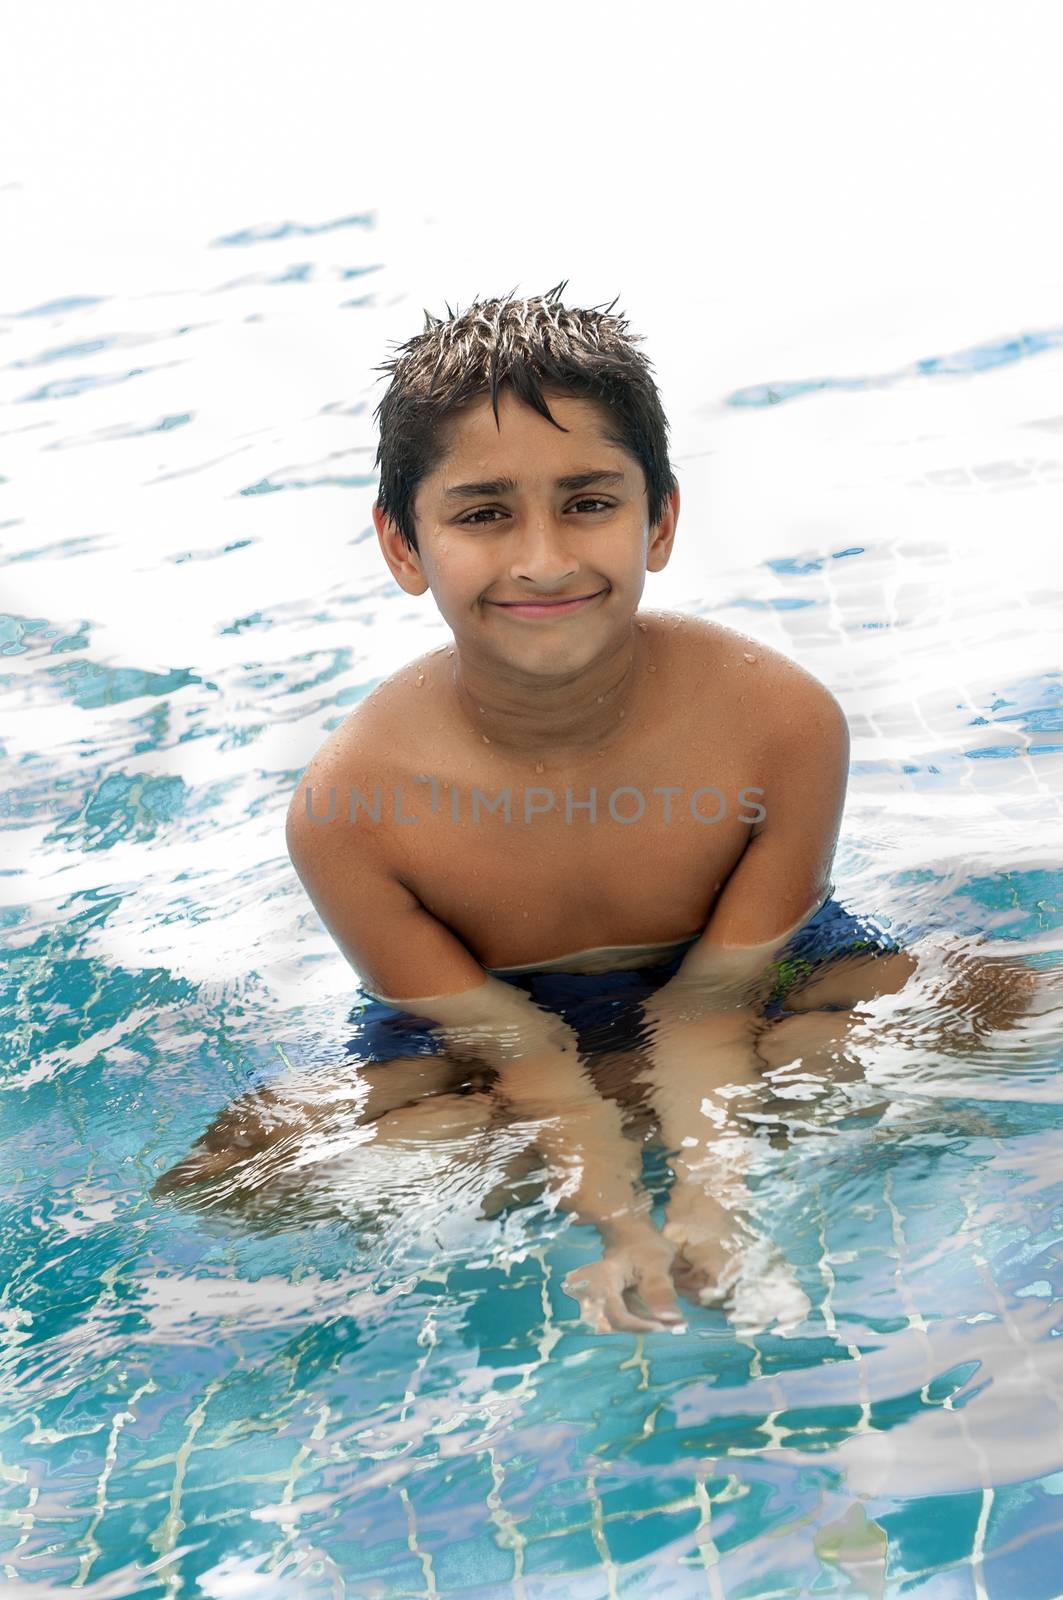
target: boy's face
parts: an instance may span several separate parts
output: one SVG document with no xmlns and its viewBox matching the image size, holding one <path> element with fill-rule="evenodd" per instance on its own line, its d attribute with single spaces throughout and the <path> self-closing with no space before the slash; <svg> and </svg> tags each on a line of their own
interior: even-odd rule
<svg viewBox="0 0 1063 1600">
<path fill-rule="evenodd" d="M 669 560 L 679 508 L 679 490 L 673 491 L 657 529 L 650 530 L 644 474 L 636 459 L 601 437 L 602 415 L 590 400 L 546 393 L 550 411 L 568 432 L 561 432 L 503 386 L 499 394 L 499 422 L 496 426 L 489 395 L 481 396 L 450 421 L 450 452 L 444 463 L 420 483 L 414 506 L 420 554 L 408 550 L 394 526 L 374 507 L 373 515 L 381 547 L 393 575 L 407 593 L 420 595 L 429 587 L 439 610 L 461 646 L 528 671 L 574 669 L 594 659 L 611 640 L 628 629 L 642 594 L 647 571 L 661 570 Z M 528 614 L 511 609 L 506 603 L 591 596 L 585 604 Z M 561 486 L 555 480 L 595 471 L 619 475 L 574 488 Z M 460 486 L 497 484 L 504 477 L 514 480 L 516 488 L 465 489 Z"/>
</svg>

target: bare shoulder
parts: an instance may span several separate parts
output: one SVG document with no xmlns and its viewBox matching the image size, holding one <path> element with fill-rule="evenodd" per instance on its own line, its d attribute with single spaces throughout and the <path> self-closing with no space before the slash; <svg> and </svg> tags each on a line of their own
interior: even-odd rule
<svg viewBox="0 0 1063 1600">
<path fill-rule="evenodd" d="M 647 635 L 664 654 L 674 679 L 690 689 L 689 703 L 714 706 L 736 741 L 749 737 L 766 754 L 809 738 L 848 742 L 848 730 L 844 712 L 836 697 L 815 675 L 782 652 L 735 629 L 708 618 L 659 611 L 639 613 L 648 625 Z"/>
<path fill-rule="evenodd" d="M 775 648 L 716 621 L 704 618 L 685 617 L 689 646 L 708 670 L 717 673 L 726 671 L 732 678 L 736 693 L 759 695 L 779 706 L 784 714 L 800 708 L 840 706 L 831 691 L 805 667 Z"/>
<path fill-rule="evenodd" d="M 341 811 L 347 804 L 352 787 L 370 795 L 377 786 L 385 786 L 401 777 L 405 734 L 410 735 L 416 701 L 412 691 L 439 651 L 433 651 L 408 663 L 377 684 L 352 710 L 318 748 L 305 769 L 289 804 L 287 826 L 289 850 L 295 836 L 307 833 L 302 820 L 327 815 L 332 793 Z M 320 846 L 337 837 L 353 838 L 357 831 L 364 838 L 368 830 L 315 828 L 312 833 Z"/>
<path fill-rule="evenodd" d="M 790 814 L 801 818 L 796 832 L 802 837 L 818 828 L 836 838 L 847 785 L 851 736 L 842 706 L 828 688 L 808 670 L 778 650 L 716 621 L 690 618 L 685 629 L 665 621 L 664 631 L 677 645 L 686 680 L 693 687 L 688 702 L 715 706 L 714 730 L 746 772 L 756 777 L 749 790 L 760 790 L 775 821 Z M 768 825 L 765 816 L 751 828 L 750 839 L 756 838 Z M 691 724 L 689 746 L 694 749 L 699 741 L 698 722 Z"/>
</svg>

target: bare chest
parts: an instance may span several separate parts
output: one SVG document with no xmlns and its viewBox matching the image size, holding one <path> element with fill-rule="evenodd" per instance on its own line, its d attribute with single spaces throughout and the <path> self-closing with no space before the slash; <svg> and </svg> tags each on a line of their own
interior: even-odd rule
<svg viewBox="0 0 1063 1600">
<path fill-rule="evenodd" d="M 723 887 L 746 847 L 765 801 L 756 740 L 736 704 L 695 695 L 672 705 L 658 732 L 613 757 L 537 771 L 534 764 L 512 765 L 478 754 L 470 743 L 452 737 L 434 741 L 412 762 L 400 750 L 379 790 L 379 822 L 394 869 L 426 909 L 451 929 L 485 967 L 521 966 L 600 946 L 659 944 L 700 934 Z"/>
</svg>

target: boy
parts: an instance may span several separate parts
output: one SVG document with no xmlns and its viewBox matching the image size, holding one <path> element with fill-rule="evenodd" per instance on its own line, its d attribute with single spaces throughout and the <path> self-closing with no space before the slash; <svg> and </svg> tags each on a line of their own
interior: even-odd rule
<svg viewBox="0 0 1063 1600">
<path fill-rule="evenodd" d="M 475 1083 L 469 1126 L 485 1121 L 488 1096 L 534 1126 L 536 1154 L 568 1177 L 562 1204 L 602 1232 L 604 1259 L 565 1281 L 596 1328 L 655 1329 L 681 1320 L 675 1289 L 719 1296 L 735 1287 L 748 1238 L 740 1183 L 749 1143 L 740 1130 L 738 1089 L 756 1087 L 766 1038 L 780 1028 L 791 1060 L 799 1017 L 778 1018 L 786 981 L 800 978 L 805 1008 L 899 990 L 916 963 L 830 900 L 830 874 L 845 798 L 849 744 L 845 714 L 827 688 L 787 658 L 714 622 L 638 609 L 647 574 L 668 564 L 680 505 L 658 390 L 621 317 L 562 306 L 563 282 L 543 298 L 478 302 L 403 345 L 379 411 L 381 476 L 373 520 L 386 565 L 407 595 L 431 594 L 455 641 L 398 671 L 353 712 L 312 759 L 288 810 L 287 839 L 293 865 L 324 923 L 376 1002 L 363 1019 L 377 1029 L 360 1041 L 362 1116 L 401 1136 L 404 1105 L 423 1122 L 427 1096 L 438 1096 L 452 1129 L 458 1092 Z M 160 1193 L 217 1172 L 300 1126 L 301 1112 L 273 1092 L 221 1117 L 193 1155 L 156 1185 Z M 677 1174 L 662 1235 L 638 1191 L 639 1149 L 623 1135 L 622 1112 L 648 1106 Z M 635 1009 L 610 1033 L 608 1000 L 626 993 Z M 798 1318 L 808 1302 L 783 1284 L 788 1313 Z M 648 1316 L 625 1303 L 636 1288 Z M 631 1049 L 640 1004 L 644 1034 Z"/>
</svg>

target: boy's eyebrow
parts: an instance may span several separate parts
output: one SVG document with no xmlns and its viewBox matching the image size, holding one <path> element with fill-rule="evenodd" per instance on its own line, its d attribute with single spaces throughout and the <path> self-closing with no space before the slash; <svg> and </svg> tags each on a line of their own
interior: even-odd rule
<svg viewBox="0 0 1063 1600">
<path fill-rule="evenodd" d="M 507 476 L 491 480 L 467 483 L 450 487 L 443 492 L 443 499 L 449 501 L 479 496 L 490 496 L 519 491 L 519 483 Z M 621 484 L 624 480 L 624 473 L 613 470 L 593 470 L 587 472 L 565 476 L 554 481 L 556 487 L 568 490 L 573 490 L 601 483 Z"/>
</svg>

